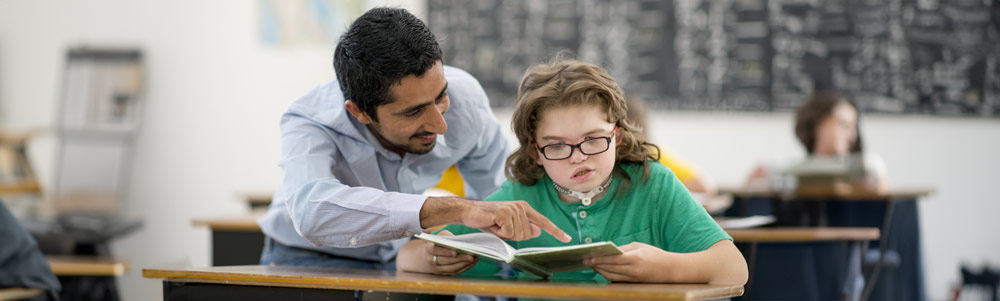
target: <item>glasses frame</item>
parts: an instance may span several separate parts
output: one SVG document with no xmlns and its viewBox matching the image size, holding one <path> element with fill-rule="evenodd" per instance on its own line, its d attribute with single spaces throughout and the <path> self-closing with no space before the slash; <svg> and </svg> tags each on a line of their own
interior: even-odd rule
<svg viewBox="0 0 1000 301">
<path fill-rule="evenodd" d="M 616 125 L 612 131 L 611 136 L 597 137 L 586 139 L 579 143 L 575 144 L 559 143 L 546 145 L 541 147 L 538 146 L 537 141 L 533 141 L 532 143 L 545 159 L 553 161 L 564 160 L 568 159 L 573 156 L 574 150 L 579 150 L 581 154 L 588 155 L 595 155 L 603 153 L 609 150 L 613 138 L 616 136 L 617 127 Z M 599 139 L 604 139 L 607 143 L 606 149 L 593 153 L 587 153 L 581 148 L 582 144 Z M 545 149 L 552 146 L 566 146 L 570 147 L 570 152 L 566 157 L 560 158 L 551 158 L 546 154 Z"/>
</svg>

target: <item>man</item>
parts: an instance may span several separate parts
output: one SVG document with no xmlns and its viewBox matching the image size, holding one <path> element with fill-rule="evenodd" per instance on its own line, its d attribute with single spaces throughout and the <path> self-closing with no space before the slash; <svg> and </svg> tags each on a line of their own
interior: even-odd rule
<svg viewBox="0 0 1000 301">
<path fill-rule="evenodd" d="M 394 269 L 396 253 L 409 237 L 432 226 L 458 223 L 492 232 L 505 239 L 523 240 L 538 236 L 542 229 L 564 241 L 570 238 L 524 202 L 518 201 L 499 203 L 473 201 L 456 197 L 428 197 L 419 194 L 438 182 L 443 171 L 456 164 L 467 182 L 466 195 L 471 198 L 484 197 L 498 188 L 504 179 L 502 171 L 508 146 L 491 111 L 484 91 L 472 76 L 462 70 L 442 65 L 441 51 L 434 36 L 420 20 L 402 8 L 374 8 L 357 19 L 341 37 L 334 54 L 334 66 L 338 80 L 320 86 L 292 104 L 281 120 L 281 153 L 282 181 L 267 214 L 258 221 L 267 237 L 261 264 L 319 266 L 367 269 Z"/>
</svg>

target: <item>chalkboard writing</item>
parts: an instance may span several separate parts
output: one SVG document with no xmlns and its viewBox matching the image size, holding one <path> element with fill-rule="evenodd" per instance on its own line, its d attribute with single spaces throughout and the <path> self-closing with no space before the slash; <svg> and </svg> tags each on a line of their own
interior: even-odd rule
<svg viewBox="0 0 1000 301">
<path fill-rule="evenodd" d="M 517 85 L 525 70 L 563 49 L 571 50 L 579 59 L 604 66 L 627 92 L 645 99 L 655 107 L 698 110 L 746 110 L 755 111 L 794 110 L 816 91 L 834 90 L 852 97 L 864 111 L 1000 117 L 1000 1 L 966 0 L 692 0 L 674 1 L 554 0 L 550 1 L 504 0 L 467 1 L 429 0 L 428 24 L 441 42 L 446 63 L 466 69 L 481 81 L 495 106 L 513 106 Z"/>
</svg>

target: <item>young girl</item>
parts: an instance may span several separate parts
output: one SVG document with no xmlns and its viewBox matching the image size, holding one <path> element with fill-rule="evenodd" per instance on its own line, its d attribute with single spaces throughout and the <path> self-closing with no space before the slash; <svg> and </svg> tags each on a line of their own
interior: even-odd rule
<svg viewBox="0 0 1000 301">
<path fill-rule="evenodd" d="M 552 277 L 580 278 L 630 282 L 743 284 L 748 280 L 746 262 L 729 237 L 693 198 L 671 171 L 658 162 L 638 134 L 640 129 L 626 119 L 626 102 L 622 91 L 605 70 L 594 65 L 574 60 L 564 60 L 553 63 L 537 65 L 528 70 L 520 85 L 512 126 L 521 146 L 507 159 L 506 169 L 508 181 L 486 201 L 521 199 L 573 237 L 569 245 L 612 240 L 625 254 L 591 258 L 584 262 L 590 269 L 556 274 Z M 478 262 L 477 258 L 419 240 L 412 240 L 399 252 L 397 264 L 400 270 L 439 274 L 465 273 L 483 275 L 495 274 L 502 269 L 494 264 Z M 508 241 L 515 248 L 563 246 L 568 245 L 547 234 L 523 241 Z M 457 225 L 448 225 L 440 235 L 472 233 L 480 230 Z"/>
</svg>

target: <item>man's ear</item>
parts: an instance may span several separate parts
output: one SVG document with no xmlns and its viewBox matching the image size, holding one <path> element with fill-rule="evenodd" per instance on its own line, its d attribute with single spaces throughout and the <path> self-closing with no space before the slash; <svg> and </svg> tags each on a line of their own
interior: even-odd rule
<svg viewBox="0 0 1000 301">
<path fill-rule="evenodd" d="M 368 125 L 372 123 L 372 118 L 366 113 L 361 110 L 357 105 L 357 104 L 350 100 L 345 101 L 345 106 L 349 113 L 357 119 L 361 124 Z"/>
</svg>

